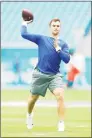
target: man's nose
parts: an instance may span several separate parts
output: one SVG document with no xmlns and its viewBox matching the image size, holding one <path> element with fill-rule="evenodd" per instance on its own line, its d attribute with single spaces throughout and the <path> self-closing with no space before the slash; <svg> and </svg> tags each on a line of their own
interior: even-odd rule
<svg viewBox="0 0 92 138">
<path fill-rule="evenodd" d="M 57 29 L 57 26 L 55 26 L 55 29 Z"/>
</svg>

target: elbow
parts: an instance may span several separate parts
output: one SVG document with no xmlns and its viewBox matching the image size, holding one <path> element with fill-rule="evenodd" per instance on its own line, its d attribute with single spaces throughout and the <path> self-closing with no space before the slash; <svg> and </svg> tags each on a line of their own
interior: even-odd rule
<svg viewBox="0 0 92 138">
<path fill-rule="evenodd" d="M 66 64 L 69 63 L 70 60 L 69 59 L 65 61 Z"/>
<path fill-rule="evenodd" d="M 70 56 L 68 56 L 65 60 L 64 62 L 67 64 L 67 62 L 68 64 L 70 60 Z"/>
<path fill-rule="evenodd" d="M 25 33 L 21 33 L 21 36 L 24 38 L 26 38 L 26 34 Z"/>
</svg>

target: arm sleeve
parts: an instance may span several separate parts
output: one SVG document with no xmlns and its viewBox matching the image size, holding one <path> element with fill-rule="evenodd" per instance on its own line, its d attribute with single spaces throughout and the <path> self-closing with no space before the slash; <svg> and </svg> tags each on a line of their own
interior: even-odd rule
<svg viewBox="0 0 92 138">
<path fill-rule="evenodd" d="M 21 35 L 23 38 L 33 42 L 37 44 L 38 44 L 38 42 L 41 36 L 40 35 L 32 34 L 28 33 L 27 30 L 27 26 L 23 25 L 21 27 Z"/>
<path fill-rule="evenodd" d="M 69 48 L 68 48 L 67 44 L 64 44 L 62 48 L 62 50 L 60 50 L 59 54 L 61 58 L 61 60 L 62 60 L 66 63 L 68 63 L 70 60 Z"/>
</svg>

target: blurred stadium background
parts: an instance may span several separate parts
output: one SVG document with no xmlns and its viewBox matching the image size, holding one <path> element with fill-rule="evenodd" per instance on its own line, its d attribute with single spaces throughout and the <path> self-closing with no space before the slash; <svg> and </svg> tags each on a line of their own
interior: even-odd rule
<svg viewBox="0 0 92 138">
<path fill-rule="evenodd" d="M 35 66 L 37 59 L 38 52 L 36 44 L 23 39 L 21 36 L 20 32 L 22 20 L 21 15 L 22 9 L 29 9 L 34 15 L 34 22 L 30 25 L 28 27 L 29 32 L 41 34 L 45 35 L 49 35 L 49 28 L 48 24 L 52 18 L 57 17 L 61 19 L 62 24 L 62 28 L 60 36 L 69 44 L 69 48 L 73 48 L 84 56 L 85 60 L 85 69 L 84 73 L 85 83 L 81 83 L 79 79 L 75 82 L 76 89 L 69 90 L 65 90 L 70 93 L 66 93 L 66 102 L 73 102 L 77 101 L 81 102 L 81 101 L 89 103 L 89 106 L 91 101 L 90 97 L 91 91 L 90 93 L 91 83 L 91 24 L 92 26 L 91 17 L 91 2 L 1 2 L 1 86 L 2 90 L 1 94 L 2 108 L 1 113 L 2 120 L 2 124 L 1 128 L 2 136 L 29 136 L 29 133 L 22 134 L 23 131 L 21 129 L 21 134 L 15 132 L 14 128 L 11 133 L 10 125 L 6 125 L 6 120 L 8 124 L 11 120 L 9 120 L 12 111 L 12 117 L 16 118 L 13 114 L 13 112 L 16 116 L 25 118 L 25 115 L 22 110 L 22 114 L 20 113 L 20 109 L 11 107 L 11 110 L 8 106 L 9 103 L 12 107 L 14 103 L 10 103 L 10 101 L 16 102 L 25 101 L 27 98 L 29 91 L 31 79 L 31 75 L 32 71 Z M 63 62 L 61 69 L 60 69 L 62 73 L 65 73 L 65 67 Z M 47 100 L 54 100 L 50 94 L 47 94 Z M 88 118 L 83 120 L 89 120 L 88 126 L 90 122 L 90 113 L 88 110 Z M 90 136 L 90 126 L 87 134 L 84 128 L 85 135 Z M 67 136 L 75 136 L 67 132 Z M 47 134 L 51 137 L 56 134 Z M 24 110 L 26 114 L 25 104 L 24 102 Z M 38 136 L 43 136 L 45 135 L 40 133 Z M 62 135 L 56 133 L 57 137 Z M 32 136 L 37 136 L 33 132 Z M 9 116 L 5 115 L 8 111 Z M 23 126 L 25 123 L 22 119 Z M 19 70 L 19 74 L 17 74 L 17 70 Z M 73 130 L 77 133 L 75 134 L 78 135 L 77 131 Z M 79 89 L 76 91 L 77 87 Z M 40 111 L 38 109 L 37 113 Z M 16 115 L 15 111 L 18 113 Z M 39 133 L 39 131 L 41 130 L 37 129 Z M 84 92 L 84 94 L 80 92 Z M 66 84 L 66 77 L 65 82 Z M 63 135 L 66 136 L 66 134 Z M 85 115 L 84 111 L 83 112 Z"/>
</svg>

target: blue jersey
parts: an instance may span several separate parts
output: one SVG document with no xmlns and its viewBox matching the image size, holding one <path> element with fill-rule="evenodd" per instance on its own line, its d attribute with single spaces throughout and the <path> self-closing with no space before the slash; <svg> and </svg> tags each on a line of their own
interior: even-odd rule
<svg viewBox="0 0 92 138">
<path fill-rule="evenodd" d="M 42 35 L 32 34 L 27 32 L 27 27 L 23 25 L 22 25 L 21 29 L 21 33 L 22 37 L 37 44 L 38 46 L 38 62 L 36 66 L 41 72 L 48 74 L 55 74 L 59 72 L 60 64 L 61 60 L 62 60 L 66 63 L 68 63 L 70 59 L 69 50 L 69 49 L 66 43 L 60 39 L 58 40 L 59 44 L 59 45 L 61 48 L 60 52 L 57 52 L 54 46 L 54 41 L 56 40 L 52 37 Z"/>
</svg>

